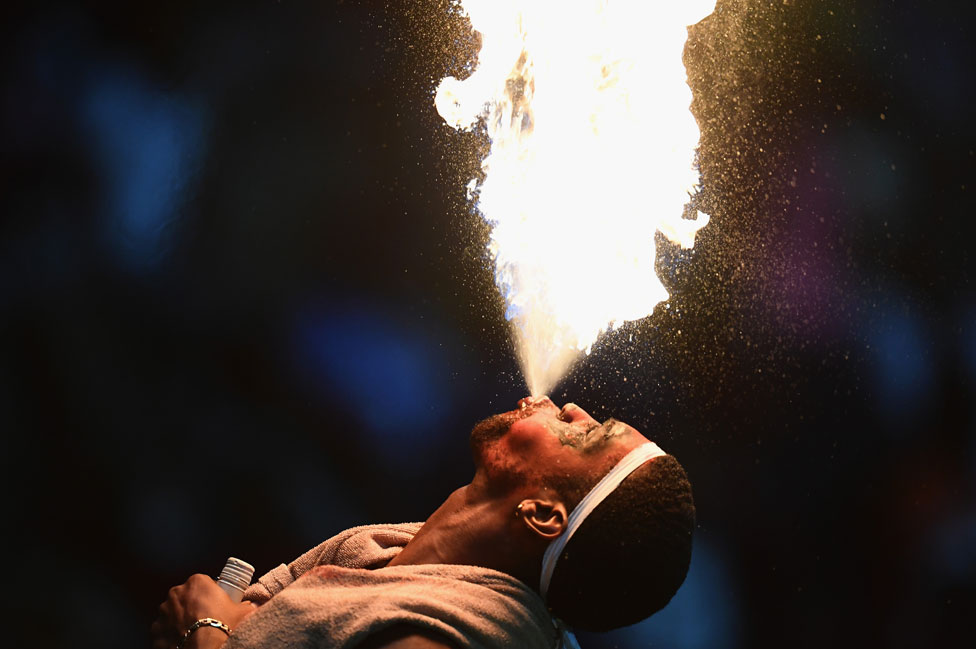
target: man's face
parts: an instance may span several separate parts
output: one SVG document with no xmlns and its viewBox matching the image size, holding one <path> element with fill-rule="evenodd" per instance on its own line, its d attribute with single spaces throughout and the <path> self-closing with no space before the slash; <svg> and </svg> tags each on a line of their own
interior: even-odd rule
<svg viewBox="0 0 976 649">
<path fill-rule="evenodd" d="M 546 397 L 536 399 L 522 399 L 515 410 L 493 416 L 477 424 L 471 434 L 471 444 L 477 469 L 476 479 L 480 477 L 500 488 L 546 484 L 551 477 L 564 478 L 583 477 L 593 484 L 628 452 L 648 440 L 632 427 L 612 418 L 600 424 L 576 404 L 566 404 L 561 410 Z"/>
</svg>

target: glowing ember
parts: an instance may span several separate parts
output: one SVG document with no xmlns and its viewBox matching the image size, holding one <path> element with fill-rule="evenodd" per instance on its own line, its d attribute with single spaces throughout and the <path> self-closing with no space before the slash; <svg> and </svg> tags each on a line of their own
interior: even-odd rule
<svg viewBox="0 0 976 649">
<path fill-rule="evenodd" d="M 462 0 L 461 4 L 483 41 L 476 70 L 466 79 L 444 78 L 437 91 L 436 106 L 442 117 L 455 128 L 470 129 L 482 118 L 491 141 L 483 182 L 468 189 L 491 228 L 490 251 L 495 263 L 495 279 L 508 304 L 507 318 L 514 323 L 520 362 L 531 394 L 544 394 L 558 382 L 581 351 L 588 352 L 602 330 L 649 315 L 669 295 L 654 272 L 656 230 L 685 247 L 693 247 L 697 230 L 707 223 L 708 217 L 700 212 L 696 221 L 682 218 L 684 207 L 699 178 L 693 162 L 700 131 L 689 109 L 691 98 L 681 57 L 689 26 L 712 12 L 716 0 L 682 0 L 670 4 L 637 0 Z"/>
</svg>

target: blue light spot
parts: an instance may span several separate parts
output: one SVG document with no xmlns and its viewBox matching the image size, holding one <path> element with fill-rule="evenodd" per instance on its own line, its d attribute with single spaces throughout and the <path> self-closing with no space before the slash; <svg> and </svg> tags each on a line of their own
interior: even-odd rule
<svg viewBox="0 0 976 649">
<path fill-rule="evenodd" d="M 649 619 L 634 625 L 603 634 L 606 645 L 620 648 L 669 647 L 673 649 L 733 649 L 738 646 L 739 631 L 737 606 L 733 586 L 721 558 L 702 537 L 700 529 L 695 537 L 691 564 L 686 580 L 669 604 Z"/>
<path fill-rule="evenodd" d="M 198 167 L 202 147 L 203 121 L 202 112 L 185 99 L 160 92 L 134 73 L 110 68 L 93 70 L 91 83 L 82 100 L 82 122 L 100 172 L 106 204 L 106 237 L 124 262 L 137 269 L 147 269 L 156 265 L 165 254 L 172 234 L 171 229 Z"/>
<path fill-rule="evenodd" d="M 432 446 L 439 442 L 437 423 L 451 414 L 451 385 L 441 378 L 448 374 L 436 339 L 397 325 L 390 314 L 367 308 L 352 307 L 343 310 L 307 317 L 300 326 L 300 359 L 319 390 L 342 405 L 347 414 L 356 418 L 363 426 L 361 433 L 369 437 L 375 450 L 388 459 L 393 466 L 421 460 L 429 455 Z"/>
<path fill-rule="evenodd" d="M 871 341 L 871 347 L 875 356 L 875 389 L 881 404 L 880 413 L 894 420 L 918 413 L 923 407 L 928 396 L 931 392 L 934 380 L 934 370 L 926 346 L 926 335 L 918 318 L 903 310 L 889 312 L 875 327 Z"/>
</svg>

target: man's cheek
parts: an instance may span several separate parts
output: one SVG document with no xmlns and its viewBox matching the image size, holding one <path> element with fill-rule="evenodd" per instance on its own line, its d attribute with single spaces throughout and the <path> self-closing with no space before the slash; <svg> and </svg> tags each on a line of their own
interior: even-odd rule
<svg viewBox="0 0 976 649">
<path fill-rule="evenodd" d="M 535 438 L 523 430 L 514 430 L 506 439 L 508 451 L 513 458 L 531 458 L 538 454 L 538 444 Z"/>
</svg>

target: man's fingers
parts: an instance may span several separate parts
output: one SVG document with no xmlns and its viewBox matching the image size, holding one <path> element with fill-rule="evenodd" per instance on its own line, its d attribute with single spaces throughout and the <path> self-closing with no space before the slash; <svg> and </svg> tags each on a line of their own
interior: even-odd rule
<svg viewBox="0 0 976 649">
<path fill-rule="evenodd" d="M 200 586 L 207 585 L 215 583 L 215 582 L 210 576 L 198 573 L 190 576 L 186 583 L 186 587 Z"/>
<path fill-rule="evenodd" d="M 175 612 L 180 610 L 180 604 L 181 598 L 185 589 L 183 584 L 179 586 L 175 586 L 169 589 L 167 598 L 160 606 L 160 612 L 161 616 L 166 616 L 175 614 Z"/>
</svg>

